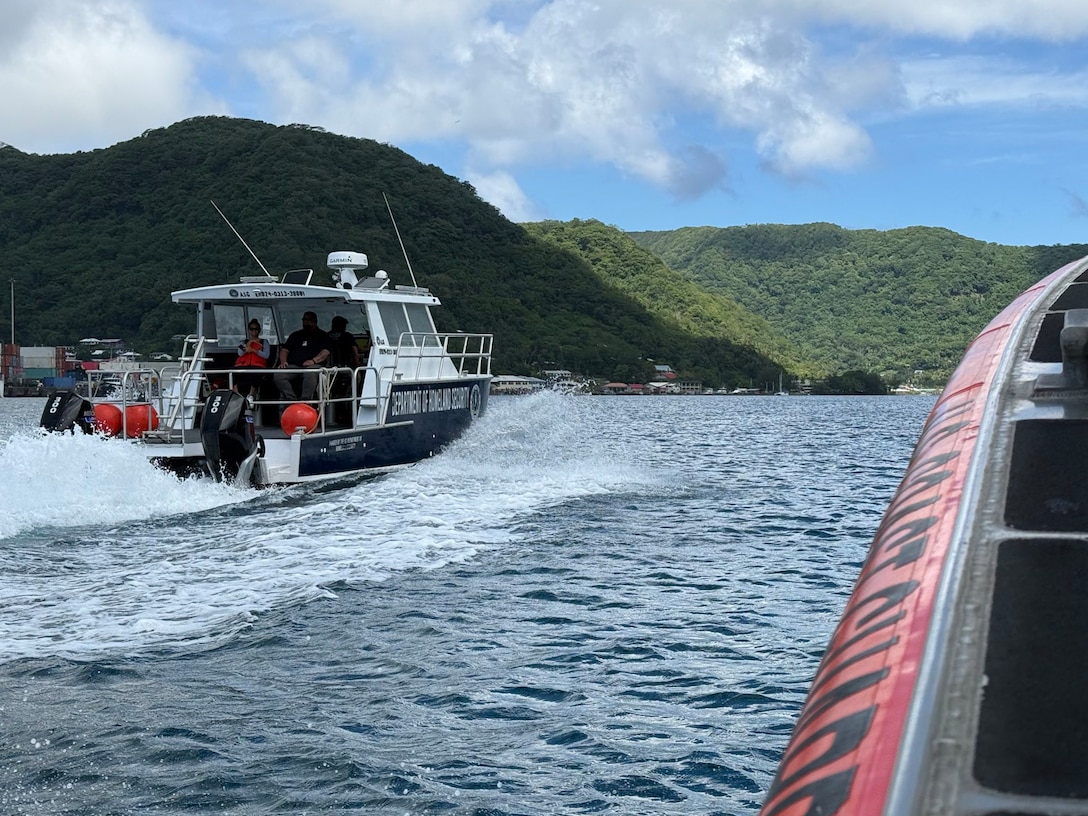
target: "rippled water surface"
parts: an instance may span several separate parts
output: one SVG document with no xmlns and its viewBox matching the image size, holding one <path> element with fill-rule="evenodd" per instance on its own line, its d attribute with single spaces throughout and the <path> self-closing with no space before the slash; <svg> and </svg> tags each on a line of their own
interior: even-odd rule
<svg viewBox="0 0 1088 816">
<path fill-rule="evenodd" d="M 489 814 L 747 814 L 757 812 L 820 656 L 933 401 L 929 398 L 568 397 L 495 398 L 468 436 L 437 458 L 385 476 L 258 491 L 176 479 L 155 470 L 125 443 L 93 437 L 44 436 L 35 431 L 42 400 L 0 399 L 0 814 L 262 813 Z"/>
</svg>

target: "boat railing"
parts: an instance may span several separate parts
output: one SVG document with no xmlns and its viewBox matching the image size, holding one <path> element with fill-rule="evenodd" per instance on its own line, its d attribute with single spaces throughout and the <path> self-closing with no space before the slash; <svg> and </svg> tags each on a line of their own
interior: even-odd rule
<svg viewBox="0 0 1088 816">
<path fill-rule="evenodd" d="M 159 370 L 151 368 L 133 368 L 121 370 L 95 370 L 86 372 L 87 376 L 85 380 L 76 383 L 75 390 L 79 395 L 96 402 L 113 402 L 123 407 L 130 404 L 141 404 L 154 403 L 161 398 L 162 390 Z"/>
<path fill-rule="evenodd" d="M 490 334 L 402 332 L 398 340 L 396 371 L 402 378 L 417 379 L 435 376 L 486 376 L 491 374 L 490 367 L 493 339 Z M 452 369 L 448 369 L 443 364 L 448 362 Z"/>
<path fill-rule="evenodd" d="M 95 403 L 110 403 L 116 405 L 121 412 L 121 434 L 128 436 L 131 417 L 127 409 L 131 406 L 152 406 L 160 417 L 163 413 L 164 397 L 164 381 L 159 369 L 149 367 L 119 369 L 101 369 L 86 371 L 87 378 L 76 385 L 76 393 Z"/>
<path fill-rule="evenodd" d="M 223 388 L 240 391 L 236 386 L 238 377 L 245 377 L 249 382 L 254 375 L 266 377 L 269 384 L 275 372 L 316 375 L 318 379 L 312 400 L 278 398 L 262 399 L 259 391 L 252 404 L 256 412 L 275 411 L 277 418 L 287 406 L 300 402 L 310 404 L 318 413 L 318 429 L 322 431 L 334 424 L 341 428 L 349 423 L 335 419 L 336 406 L 348 406 L 351 427 L 363 424 L 380 424 L 384 413 L 382 409 L 385 400 L 381 394 L 371 394 L 369 400 L 363 400 L 363 384 L 371 375 L 376 381 L 379 371 L 372 367 L 362 366 L 354 367 L 335 367 L 270 369 L 236 368 L 191 368 L 182 371 L 172 391 L 184 394 L 195 393 L 192 400 L 185 400 L 191 405 L 201 405 L 212 390 Z M 163 417 L 160 421 L 160 436 L 169 436 L 170 432 L 181 430 L 178 421 L 182 414 L 177 405 L 170 413 L 164 413 L 158 405 Z M 359 407 L 373 409 L 367 421 L 359 422 Z M 278 425 L 267 414 L 262 425 Z"/>
<path fill-rule="evenodd" d="M 270 384 L 275 371 L 319 376 L 312 400 L 262 399 L 259 391 L 253 408 L 264 413 L 264 426 L 279 425 L 270 418 L 274 410 L 277 418 L 287 406 L 297 401 L 311 404 L 318 413 L 318 430 L 383 424 L 392 383 L 397 380 L 489 375 L 493 335 L 417 333 L 402 333 L 394 359 L 382 366 L 270 369 L 209 368 L 203 338 L 187 336 L 179 361 L 158 368 L 89 372 L 86 397 L 96 401 L 116 403 L 123 413 L 123 433 L 128 436 L 128 405 L 151 404 L 158 415 L 158 427 L 143 434 L 164 441 L 178 441 L 187 429 L 193 427 L 198 410 L 212 390 L 219 388 L 235 389 L 237 378 L 264 375 Z"/>
<path fill-rule="evenodd" d="M 184 340 L 181 355 L 177 362 L 163 367 L 160 371 L 160 375 L 162 383 L 170 383 L 169 389 L 163 388 L 164 397 L 157 409 L 161 417 L 160 424 L 166 435 L 173 431 L 179 432 L 188 425 L 202 399 L 205 381 L 200 363 L 208 362 L 205 356 L 205 338 L 189 334 Z"/>
</svg>

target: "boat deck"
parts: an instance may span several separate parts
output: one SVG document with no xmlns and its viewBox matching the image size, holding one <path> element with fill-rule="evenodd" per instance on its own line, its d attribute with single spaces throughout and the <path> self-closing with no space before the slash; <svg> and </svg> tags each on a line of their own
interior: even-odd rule
<svg viewBox="0 0 1088 816">
<path fill-rule="evenodd" d="M 1088 463 L 1088 272 L 1080 271 L 1046 308 L 1029 318 L 1018 341 L 1006 349 L 1008 376 L 996 381 L 986 428 L 980 429 L 980 459 L 972 486 L 977 493 L 971 526 L 966 524 L 961 566 L 950 578 L 960 581 L 944 648 L 947 662 L 932 704 L 921 708 L 935 727 L 920 766 L 929 769 L 928 797 L 915 803 L 926 813 L 973 814 L 1088 814 L 1088 648 L 1088 490 L 1083 471 Z"/>
</svg>

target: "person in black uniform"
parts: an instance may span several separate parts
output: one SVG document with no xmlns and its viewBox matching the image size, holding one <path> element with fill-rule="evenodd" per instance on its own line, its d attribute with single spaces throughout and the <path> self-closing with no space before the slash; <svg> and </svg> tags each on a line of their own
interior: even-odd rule
<svg viewBox="0 0 1088 816">
<path fill-rule="evenodd" d="M 309 311 L 302 316 L 302 328 L 292 333 L 280 347 L 277 369 L 273 378 L 282 399 L 292 401 L 300 399 L 307 401 L 312 400 L 317 387 L 319 374 L 317 370 L 328 361 L 332 353 L 332 342 L 328 334 L 318 327 L 316 313 Z M 287 369 L 312 369 L 305 372 Z"/>
<path fill-rule="evenodd" d="M 331 357 L 333 367 L 356 369 L 360 363 L 360 355 L 355 336 L 347 330 L 348 321 L 345 317 L 338 315 L 332 318 L 329 335 L 332 350 Z M 344 371 L 335 374 L 330 396 L 334 399 L 341 399 L 351 395 L 352 374 Z M 349 401 L 335 403 L 333 414 L 336 422 L 350 424 L 352 407 Z"/>
</svg>

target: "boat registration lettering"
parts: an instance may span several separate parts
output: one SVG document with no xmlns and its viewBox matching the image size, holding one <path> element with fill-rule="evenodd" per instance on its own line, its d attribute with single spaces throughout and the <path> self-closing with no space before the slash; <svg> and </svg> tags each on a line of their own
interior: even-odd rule
<svg viewBox="0 0 1088 816">
<path fill-rule="evenodd" d="M 390 399 L 390 416 L 399 416 L 467 409 L 470 404 L 470 390 L 468 386 L 457 386 L 453 387 L 441 387 L 395 392 Z"/>
<path fill-rule="evenodd" d="M 305 293 L 301 291 L 281 289 L 265 289 L 243 290 L 231 289 L 229 292 L 230 297 L 239 299 L 256 298 L 292 298 L 305 297 Z"/>
<path fill-rule="evenodd" d="M 355 448 L 363 439 L 363 435 L 355 435 L 335 440 L 332 447 L 337 452 Z"/>
</svg>

